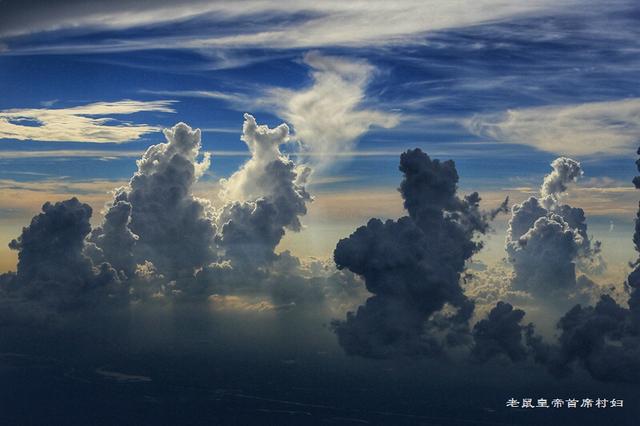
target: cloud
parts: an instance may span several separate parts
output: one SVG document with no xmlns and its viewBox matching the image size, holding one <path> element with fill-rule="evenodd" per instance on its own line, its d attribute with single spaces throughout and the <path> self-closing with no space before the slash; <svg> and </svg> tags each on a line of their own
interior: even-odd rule
<svg viewBox="0 0 640 426">
<path fill-rule="evenodd" d="M 136 263 L 133 253 L 134 247 L 139 237 L 130 230 L 130 225 L 132 206 L 129 202 L 121 200 L 114 203 L 106 212 L 104 219 L 103 226 L 93 229 L 88 239 L 99 250 L 93 254 L 94 259 L 108 260 L 116 270 L 121 271 L 130 276 L 133 274 L 136 268 Z"/>
<path fill-rule="evenodd" d="M 217 241 L 232 261 L 256 265 L 272 261 L 276 258 L 274 250 L 284 235 L 286 228 L 296 232 L 301 230 L 300 216 L 305 215 L 307 211 L 306 204 L 312 200 L 304 187 L 311 170 L 307 167 L 297 165 L 281 154 L 279 147 L 289 140 L 289 129 L 286 124 L 282 124 L 273 129 L 258 124 L 253 116 L 245 113 L 242 140 L 247 144 L 252 156 L 240 169 L 223 182 L 222 199 L 228 200 L 218 219 L 220 231 Z"/>
<path fill-rule="evenodd" d="M 566 309 L 567 304 L 574 304 L 580 301 L 589 303 L 591 294 L 596 289 L 589 280 L 577 280 L 576 267 L 586 273 L 593 274 L 602 273 L 606 267 L 600 252 L 600 242 L 591 240 L 587 232 L 586 218 L 583 210 L 559 202 L 568 188 L 567 183 L 576 181 L 583 173 L 580 163 L 569 158 L 561 157 L 551 162 L 552 172 L 545 176 L 540 191 L 540 198 L 531 197 L 520 204 L 514 204 L 507 231 L 506 252 L 514 270 L 512 285 L 514 290 L 527 292 L 548 306 Z"/>
<path fill-rule="evenodd" d="M 551 164 L 553 171 L 544 177 L 540 192 L 543 204 L 548 208 L 550 208 L 558 203 L 560 197 L 567 189 L 567 184 L 571 182 L 575 182 L 584 174 L 580 163 L 572 159 L 564 157 L 561 157 L 554 160 Z"/>
<path fill-rule="evenodd" d="M 526 328 L 519 324 L 524 317 L 525 312 L 519 309 L 515 309 L 508 303 L 499 301 L 496 305 L 489 313 L 488 317 L 476 323 L 473 329 L 474 343 L 471 353 L 472 357 L 477 360 L 483 362 L 488 360 L 493 357 L 502 355 L 506 356 L 513 361 L 520 361 L 526 359 L 528 351 L 524 343 L 523 332 Z"/>
<path fill-rule="evenodd" d="M 349 59 L 342 57 L 324 55 L 316 51 L 304 54 L 303 63 L 311 69 L 310 73 L 311 81 L 310 85 L 297 89 L 274 87 L 254 87 L 254 93 L 227 92 L 200 90 L 162 91 L 144 91 L 142 92 L 166 96 L 206 98 L 223 100 L 238 110 L 252 109 L 276 114 L 293 126 L 292 138 L 300 143 L 302 150 L 296 153 L 314 164 L 315 168 L 326 166 L 338 157 L 390 155 L 397 156 L 397 151 L 369 151 L 361 153 L 353 150 L 358 139 L 373 127 L 392 128 L 399 124 L 402 118 L 400 114 L 372 109 L 367 107 L 373 100 L 367 98 L 366 88 L 377 72 L 376 68 L 365 60 Z"/>
<path fill-rule="evenodd" d="M 377 358 L 438 355 L 448 347 L 459 345 L 469 336 L 468 323 L 474 308 L 474 303 L 466 297 L 460 284 L 460 276 L 467 260 L 483 246 L 474 238 L 488 230 L 487 215 L 479 210 L 479 197 L 476 192 L 461 199 L 456 195 L 458 175 L 453 161 L 432 160 L 418 148 L 401 154 L 400 169 L 404 175 L 400 189 L 408 215 L 396 221 L 373 219 L 346 238 L 339 241 L 334 252 L 334 259 L 339 269 L 346 269 L 363 277 L 367 288 L 373 295 L 357 311 L 348 313 L 346 320 L 334 321 L 333 326 L 340 343 L 348 354 Z"/>
<path fill-rule="evenodd" d="M 621 306 L 610 295 L 602 295 L 594 306 L 586 306 L 576 305 L 559 320 L 557 327 L 560 333 L 557 344 L 545 343 L 541 337 L 535 335 L 531 327 L 527 332 L 527 340 L 537 361 L 547 366 L 552 373 L 558 376 L 567 376 L 577 363 L 598 380 L 636 383 L 640 382 L 640 312 L 640 262 L 635 261 L 634 270 L 628 276 L 626 289 L 629 293 L 628 308 Z M 636 229 L 633 236 L 636 251 L 640 254 L 640 219 L 636 219 Z M 636 177 L 633 181 L 637 189 L 640 188 L 640 177 Z M 640 172 L 640 163 L 636 164 Z"/>
<path fill-rule="evenodd" d="M 215 260 L 215 253 L 211 248 L 216 230 L 210 205 L 207 201 L 193 197 L 192 188 L 196 181 L 210 167 L 210 157 L 207 152 L 200 163 L 201 132 L 179 122 L 173 128 L 164 130 L 166 142 L 150 146 L 137 163 L 138 169 L 127 186 L 117 190 L 112 204 L 105 216 L 105 223 L 93 233 L 92 239 L 102 251 L 118 254 L 118 264 L 127 265 L 130 273 L 135 264 L 150 260 L 160 272 L 170 278 L 192 274 L 195 269 Z M 134 250 L 127 254 L 123 251 L 128 247 Z"/>
<path fill-rule="evenodd" d="M 318 3 L 290 1 L 274 2 L 250 1 L 237 3 L 193 1 L 177 4 L 165 1 L 157 2 L 151 7 L 127 0 L 84 5 L 74 1 L 54 5 L 44 2 L 35 2 L 26 10 L 18 4 L 6 4 L 0 21 L 1 35 L 7 37 L 73 28 L 76 32 L 90 32 L 103 29 L 118 30 L 194 20 L 206 22 L 204 35 L 201 26 L 197 36 L 187 32 L 179 37 L 143 37 L 128 41 L 112 38 L 101 43 L 66 45 L 64 51 L 87 51 L 93 46 L 93 52 L 161 48 L 182 48 L 202 50 L 249 47 L 277 49 L 331 46 L 376 46 L 420 41 L 426 32 L 472 25 L 521 16 L 556 11 L 568 6 L 558 7 L 557 3 L 541 0 L 525 3 L 513 3 L 500 0 L 487 0 L 476 2 L 450 2 L 406 0 L 392 3 L 382 2 L 356 2 L 348 4 L 336 0 Z M 40 52 L 53 50 L 45 48 Z M 282 22 L 288 23 L 283 29 Z"/>
<path fill-rule="evenodd" d="M 466 127 L 474 134 L 508 143 L 526 145 L 544 151 L 564 155 L 579 156 L 628 154 L 637 144 L 640 131 L 640 98 L 618 100 L 567 105 L 538 107 L 509 110 L 505 113 L 477 115 L 465 122 Z"/>
<path fill-rule="evenodd" d="M 538 297 L 545 297 L 558 298 L 564 303 L 568 302 L 565 296 L 568 292 L 572 291 L 576 285 L 575 261 L 581 241 L 576 239 L 576 234 L 561 217 L 553 214 L 549 216 L 545 215 L 537 219 L 531 228 L 514 243 L 510 245 L 508 251 L 510 259 L 514 266 L 515 274 L 513 284 L 514 288 L 531 293 Z"/>
<path fill-rule="evenodd" d="M 304 63 L 311 67 L 312 86 L 301 90 L 273 89 L 267 93 L 266 103 L 274 103 L 280 116 L 292 124 L 296 138 L 302 143 L 303 151 L 316 155 L 310 159 L 317 163 L 325 164 L 334 156 L 351 150 L 358 138 L 374 126 L 388 128 L 396 126 L 400 120 L 400 115 L 365 108 L 365 90 L 376 69 L 366 62 L 322 55 L 314 51 L 304 55 Z"/>
<path fill-rule="evenodd" d="M 107 303 L 112 298 L 124 295 L 119 275 L 107 262 L 95 267 L 90 258 L 84 254 L 84 240 L 91 229 L 89 220 L 92 213 L 91 207 L 74 198 L 53 204 L 45 203 L 42 207 L 42 212 L 33 218 L 30 225 L 24 228 L 20 236 L 10 242 L 9 247 L 19 252 L 17 272 L 14 276 L 7 274 L 0 277 L 4 284 L 0 291 L 6 291 L 10 298 L 19 296 L 30 302 L 36 302 L 41 308 L 64 311 L 90 305 Z"/>
<path fill-rule="evenodd" d="M 551 373 L 559 377 L 570 375 L 577 364 L 598 380 L 606 381 L 636 383 L 640 382 L 639 366 L 640 342 L 638 314 L 634 308 L 628 309 L 621 306 L 608 295 L 603 295 L 595 306 L 586 306 L 576 305 L 563 316 L 558 323 L 559 336 L 557 345 L 546 343 L 529 328 L 527 332 L 527 342 L 533 351 L 536 361 L 546 365 Z"/>
<path fill-rule="evenodd" d="M 176 112 L 170 107 L 174 101 L 159 100 L 155 101 L 143 101 L 123 100 L 114 102 L 99 102 L 70 108 L 30 109 L 12 109 L 0 111 L 0 139 L 7 139 L 49 141 L 85 142 L 106 143 L 120 143 L 138 139 L 143 135 L 161 130 L 157 127 L 145 124 L 135 124 L 118 120 L 111 116 L 118 115 L 128 115 L 145 111 L 152 111 L 168 113 Z"/>
<path fill-rule="evenodd" d="M 276 310 L 278 307 L 274 305 L 268 300 L 254 300 L 241 296 L 212 294 L 209 299 L 213 309 L 225 311 L 225 310 L 236 311 L 263 312 Z"/>
</svg>

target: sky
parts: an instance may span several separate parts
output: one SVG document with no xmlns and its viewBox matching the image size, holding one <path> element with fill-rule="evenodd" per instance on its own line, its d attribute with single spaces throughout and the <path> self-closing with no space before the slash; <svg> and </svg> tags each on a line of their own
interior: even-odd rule
<svg viewBox="0 0 640 426">
<path fill-rule="evenodd" d="M 525 342 L 525 322 L 533 321 L 543 337 L 560 343 L 564 369 L 569 362 L 582 365 L 586 390 L 592 380 L 620 380 L 617 374 L 597 368 L 603 357 L 570 356 L 570 342 L 553 334 L 572 330 L 554 325 L 576 303 L 595 306 L 604 294 L 628 314 L 633 305 L 634 235 L 638 198 L 633 182 L 640 139 L 639 32 L 640 6 L 635 2 L 586 0 L 509 2 L 505 0 L 304 2 L 294 1 L 43 1 L 0 1 L 0 271 L 8 285 L 36 289 L 6 297 L 38 318 L 58 317 L 67 332 L 89 299 L 98 306 L 104 295 L 40 289 L 43 282 L 66 283 L 81 276 L 85 287 L 115 279 L 143 306 L 150 300 L 203 297 L 222 323 L 246 313 L 245 334 L 265 314 L 276 346 L 287 347 L 278 315 L 294 315 L 322 292 L 322 313 L 314 311 L 325 327 L 311 332 L 314 347 L 331 346 L 333 372 L 354 367 L 343 355 L 365 358 L 358 374 L 378 369 L 369 359 L 405 356 L 432 359 L 432 353 L 406 335 L 393 345 L 382 344 L 369 322 L 377 318 L 395 336 L 399 322 L 412 330 L 444 315 L 452 336 L 473 334 L 472 358 L 491 358 L 482 336 L 494 336 L 491 319 L 503 314 L 518 323 L 517 307 L 526 310 L 525 320 L 511 331 Z M 520 360 L 520 346 L 498 345 L 512 362 Z M 514 313 L 497 310 L 478 326 L 500 299 L 511 303 Z M 228 331 L 215 329 L 196 339 L 229 339 Z M 139 352 L 151 351 L 164 338 L 153 335 Z M 163 305 L 138 314 L 151 318 L 169 308 Z M 323 363 L 305 352 L 301 357 L 321 370 Z M 526 350 L 546 359 L 531 338 Z M 172 347 L 193 347 L 176 337 Z M 128 339 L 140 332 L 139 324 L 130 327 Z M 238 392 L 223 395 L 238 404 Z M 233 364 L 233 355 L 225 354 L 221 362 Z M 449 290 L 434 297 L 437 285 Z M 251 350 L 241 345 L 234 349 L 243 354 Z M 516 421 L 503 412 L 500 421 Z M 525 425 L 540 420 L 519 418 Z M 390 411 L 400 411 L 391 398 Z"/>
<path fill-rule="evenodd" d="M 574 192 L 600 187 L 598 196 L 621 206 L 614 212 L 602 207 L 602 200 L 579 196 L 600 239 L 610 239 L 610 223 L 629 230 L 634 196 L 626 196 L 634 166 L 628 160 L 636 146 L 640 103 L 637 99 L 636 10 L 632 2 L 588 2 L 572 8 L 571 2 L 530 2 L 520 5 L 497 2 L 476 2 L 471 10 L 462 2 L 401 2 L 396 5 L 355 3 L 350 9 L 333 1 L 321 6 L 254 3 L 159 4 L 151 8 L 127 1 L 79 6 L 73 1 L 54 6 L 38 1 L 29 7 L 5 1 L 2 20 L 0 156 L 4 192 L 2 238 L 9 241 L 46 198 L 74 193 L 72 187 L 81 184 L 99 212 L 106 181 L 125 181 L 135 168 L 135 158 L 149 145 L 161 140 L 159 130 L 181 121 L 203 130 L 203 149 L 213 152 L 211 180 L 229 175 L 246 156 L 246 149 L 239 139 L 243 112 L 251 112 L 270 125 L 287 122 L 321 168 L 312 182 L 318 203 L 310 205 L 309 229 L 287 243 L 308 255 L 329 256 L 338 233 L 372 215 L 395 216 L 378 201 L 393 196 L 398 175 L 394 163 L 399 152 L 418 146 L 433 156 L 455 159 L 461 171 L 463 191 L 478 190 L 488 202 L 508 193 L 523 198 L 522 188 L 534 188 L 549 168 L 548 163 L 558 155 L 569 155 L 585 164 L 585 177 Z M 353 193 L 373 192 L 357 211 L 319 210 Z M 17 258 L 3 247 L 2 270 L 11 269 Z M 19 207 L 10 194 L 21 193 Z M 329 160 L 318 158 L 332 154 L 340 155 Z"/>
</svg>

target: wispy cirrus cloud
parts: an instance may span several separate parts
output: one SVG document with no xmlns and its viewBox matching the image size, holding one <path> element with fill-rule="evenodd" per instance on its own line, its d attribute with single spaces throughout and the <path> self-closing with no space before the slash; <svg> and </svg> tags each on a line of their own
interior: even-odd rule
<svg viewBox="0 0 640 426">
<path fill-rule="evenodd" d="M 640 140 L 640 98 L 555 106 L 547 106 L 509 110 L 499 113 L 479 114 L 465 121 L 466 127 L 474 134 L 508 143 L 527 145 L 543 151 L 564 155 L 585 156 L 600 154 L 606 155 L 627 154 L 635 151 Z"/>
<path fill-rule="evenodd" d="M 0 150 L 0 160 L 22 159 L 45 158 L 136 158 L 141 156 L 144 151 L 140 150 L 110 150 L 88 149 L 68 150 L 70 149 L 61 149 L 59 150 Z M 240 157 L 249 155 L 248 151 L 232 150 L 213 150 L 208 152 L 217 157 Z"/>
<path fill-rule="evenodd" d="M 171 105 L 176 101 L 167 100 L 147 101 L 122 100 L 114 102 L 98 102 L 74 107 L 64 108 L 11 109 L 0 111 L 0 139 L 8 139 L 46 141 L 84 142 L 107 143 L 120 143 L 139 139 L 142 135 L 158 131 L 160 127 L 147 124 L 138 124 L 113 118 L 116 116 L 129 115 L 141 112 L 156 112 L 171 113 L 175 112 Z"/>
<path fill-rule="evenodd" d="M 510 2 L 502 0 L 464 1 L 428 1 L 406 0 L 393 2 L 375 1 L 360 1 L 346 2 L 333 0 L 321 2 L 279 1 L 208 2 L 195 0 L 177 3 L 162 0 L 148 4 L 126 0 L 91 3 L 72 1 L 54 5 L 44 1 L 31 2 L 29 9 L 18 3 L 5 5 L 0 22 L 0 35 L 8 38 L 28 34 L 71 29 L 76 32 L 115 31 L 141 27 L 160 26 L 175 22 L 197 22 L 198 32 L 185 31 L 178 36 L 169 36 L 163 33 L 129 39 L 113 37 L 94 43 L 77 41 L 58 45 L 51 43 L 26 48 L 19 46 L 14 50 L 34 53 L 47 53 L 96 52 L 177 48 L 204 50 L 215 48 L 311 48 L 327 46 L 378 46 L 402 43 L 415 43 L 428 32 L 553 11 L 568 7 L 572 2 L 559 3 L 546 0 L 537 0 L 526 2 Z M 203 32 L 202 22 L 212 24 Z"/>
</svg>

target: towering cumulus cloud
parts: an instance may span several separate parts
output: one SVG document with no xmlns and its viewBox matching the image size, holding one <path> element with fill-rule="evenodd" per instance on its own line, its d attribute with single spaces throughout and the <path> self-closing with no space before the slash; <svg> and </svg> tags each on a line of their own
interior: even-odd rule
<svg viewBox="0 0 640 426">
<path fill-rule="evenodd" d="M 10 242 L 10 248 L 19 251 L 17 274 L 3 276 L 5 294 L 21 298 L 26 301 L 38 303 L 43 309 L 66 310 L 81 307 L 91 302 L 107 302 L 122 291 L 119 275 L 108 263 L 102 263 L 96 267 L 84 253 L 84 240 L 91 230 L 89 219 L 92 213 L 91 207 L 73 198 L 56 204 L 45 203 L 42 208 L 42 212 L 33 218 L 30 225 L 24 228 L 20 236 Z"/>
<path fill-rule="evenodd" d="M 627 279 L 627 289 L 629 293 L 628 308 L 621 306 L 610 296 L 603 294 L 594 306 L 586 306 L 576 305 L 561 318 L 557 326 L 560 332 L 557 344 L 545 344 L 539 336 L 535 336 L 531 327 L 527 331 L 527 341 L 533 350 L 536 360 L 547 365 L 552 373 L 560 376 L 569 374 L 576 364 L 584 368 L 595 378 L 606 381 L 633 382 L 640 382 L 640 305 L 639 301 L 640 273 L 640 260 L 635 262 L 634 269 Z M 633 238 L 636 251 L 640 254 L 640 205 L 636 223 L 636 228 Z M 634 179 L 635 188 L 640 189 L 640 176 Z M 640 160 L 636 162 L 640 172 Z"/>
<path fill-rule="evenodd" d="M 525 359 L 529 353 L 523 342 L 522 335 L 526 328 L 519 324 L 525 315 L 524 311 L 519 309 L 515 309 L 508 303 L 500 301 L 489 313 L 488 317 L 476 323 L 473 329 L 474 343 L 471 354 L 474 359 L 480 361 L 486 361 L 491 358 L 503 354 L 514 361 L 519 361 Z"/>
<path fill-rule="evenodd" d="M 540 198 L 531 197 L 521 204 L 513 206 L 511 219 L 509 223 L 506 248 L 507 254 L 514 268 L 513 286 L 515 290 L 524 291 L 536 297 L 550 298 L 566 308 L 565 304 L 588 299 L 592 288 L 590 279 L 576 279 L 576 267 L 587 273 L 599 273 L 605 266 L 600 254 L 600 243 L 591 241 L 587 233 L 586 219 L 582 209 L 560 203 L 561 196 L 567 189 L 567 184 L 576 180 L 583 174 L 581 165 L 573 159 L 561 157 L 551 163 L 553 171 L 544 178 L 540 191 Z"/>
<path fill-rule="evenodd" d="M 468 322 L 475 306 L 464 294 L 460 284 L 460 276 L 467 260 L 482 247 L 473 237 L 488 230 L 487 214 L 483 214 L 479 208 L 480 197 L 475 192 L 461 199 L 456 195 L 458 175 L 453 161 L 433 160 L 418 148 L 401 154 L 399 169 L 404 175 L 400 189 L 408 215 L 396 221 L 373 219 L 337 244 L 333 255 L 339 269 L 345 268 L 363 277 L 367 288 L 373 295 L 355 313 L 350 311 L 345 321 L 335 321 L 333 325 L 341 344 L 348 353 L 371 357 L 389 357 L 399 355 L 428 355 L 440 353 L 446 346 L 460 344 L 461 338 L 468 335 Z"/>
<path fill-rule="evenodd" d="M 338 276 L 342 284 L 354 280 L 346 274 L 328 270 L 314 277 L 312 270 L 288 252 L 276 253 L 276 248 L 287 230 L 298 231 L 302 228 L 300 217 L 304 215 L 312 198 L 304 187 L 311 169 L 296 164 L 281 153 L 279 147 L 289 140 L 289 129 L 285 123 L 272 129 L 258 124 L 253 116 L 245 113 L 242 138 L 251 152 L 251 158 L 227 179 L 221 180 L 220 206 L 193 196 L 193 186 L 210 165 L 208 153 L 201 157 L 200 131 L 181 123 L 164 131 L 166 142 L 150 146 L 137 163 L 138 168 L 126 187 L 117 189 L 105 212 L 103 223 L 91 231 L 90 225 L 91 207 L 74 199 L 55 204 L 44 204 L 43 210 L 10 246 L 20 252 L 17 274 L 1 275 L 0 288 L 3 294 L 37 300 L 60 308 L 78 304 L 90 294 L 115 300 L 115 292 L 122 296 L 130 295 L 139 300 L 149 297 L 180 295 L 204 301 L 218 293 L 217 301 L 233 300 L 239 294 L 259 299 L 256 305 L 248 300 L 235 306 L 269 306 L 260 298 L 268 298 L 279 304 L 305 300 L 321 301 L 325 294 L 337 299 L 342 292 L 329 290 L 329 281 Z M 221 298 L 220 294 L 231 295 L 231 299 Z"/>
<path fill-rule="evenodd" d="M 296 165 L 280 153 L 279 146 L 287 142 L 289 138 L 289 129 L 285 123 L 271 130 L 266 126 L 257 124 L 253 116 L 245 114 L 242 140 L 248 145 L 252 158 L 246 163 L 223 184 L 222 196 L 228 201 L 218 218 L 220 232 L 216 240 L 224 252 L 225 257 L 235 264 L 248 264 L 256 266 L 273 261 L 276 257 L 274 250 L 284 235 L 286 228 L 296 232 L 302 228 L 299 217 L 307 213 L 306 205 L 311 199 L 304 186 L 311 170 L 306 167 Z"/>
<path fill-rule="evenodd" d="M 161 273 L 169 277 L 188 276 L 197 268 L 215 259 L 215 252 L 212 248 L 215 232 L 212 210 L 208 202 L 194 197 L 192 193 L 193 184 L 209 166 L 209 157 L 206 153 L 201 163 L 197 161 L 200 151 L 200 130 L 193 130 L 184 123 L 179 123 L 172 128 L 163 130 L 167 142 L 150 146 L 137 163 L 138 169 L 127 186 L 117 191 L 112 205 L 106 213 L 104 226 L 93 231 L 91 239 L 108 259 L 113 259 L 115 265 L 130 274 L 134 266 L 150 260 Z"/>
</svg>

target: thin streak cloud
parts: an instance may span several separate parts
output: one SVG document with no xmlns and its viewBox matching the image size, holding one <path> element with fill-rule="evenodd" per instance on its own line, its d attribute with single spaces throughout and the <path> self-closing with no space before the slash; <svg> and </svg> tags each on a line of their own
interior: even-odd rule
<svg viewBox="0 0 640 426">
<path fill-rule="evenodd" d="M 571 1 L 559 7 L 556 2 L 541 0 L 526 2 L 507 2 L 503 0 L 463 1 L 442 2 L 405 0 L 396 2 L 354 2 L 330 1 L 317 3 L 288 1 L 274 3 L 257 1 L 237 2 L 205 2 L 193 1 L 184 3 L 154 2 L 151 8 L 129 0 L 78 6 L 74 1 L 54 6 L 46 2 L 37 3 L 28 8 L 10 5 L 6 7 L 0 22 L 0 36 L 9 37 L 70 29 L 82 32 L 92 32 L 98 30 L 118 30 L 199 19 L 215 25 L 209 34 L 194 36 L 187 34 L 171 37 L 158 37 L 124 40 L 113 38 L 100 43 L 67 45 L 61 50 L 54 45 L 25 49 L 31 53 L 83 51 L 94 53 L 98 51 L 127 51 L 154 48 L 162 49 L 173 48 L 195 49 L 252 47 L 267 48 L 311 48 L 327 46 L 380 46 L 402 43 L 416 43 L 426 32 L 460 27 L 522 16 L 546 13 L 570 6 Z M 292 24 L 283 27 L 279 24 L 288 19 Z M 250 26 L 225 24 L 251 22 Z"/>
<path fill-rule="evenodd" d="M 160 127 L 147 124 L 136 124 L 114 118 L 113 116 L 129 115 L 141 112 L 175 113 L 172 105 L 175 101 L 166 100 L 148 101 L 121 100 L 114 102 L 100 102 L 68 108 L 11 109 L 0 111 L 0 139 L 8 139 L 46 141 L 84 142 L 107 143 L 121 143 L 138 139 L 145 134 L 152 133 L 159 131 Z"/>
</svg>

